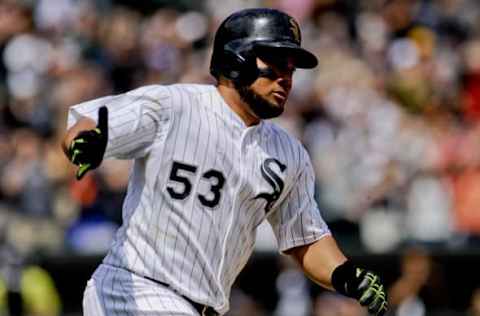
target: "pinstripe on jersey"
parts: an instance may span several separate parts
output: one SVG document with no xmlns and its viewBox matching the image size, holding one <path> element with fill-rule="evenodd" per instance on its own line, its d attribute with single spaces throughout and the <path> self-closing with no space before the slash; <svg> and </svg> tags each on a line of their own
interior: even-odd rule
<svg viewBox="0 0 480 316">
<path fill-rule="evenodd" d="M 146 86 L 122 95 L 102 98 L 77 105 L 70 109 L 68 123 L 71 127 L 80 116 L 88 116 L 96 120 L 98 107 L 105 105 L 109 108 L 109 138 L 105 158 L 135 159 L 123 208 L 123 223 L 104 262 L 170 284 L 175 290 L 197 302 L 211 306 L 222 313 L 228 311 L 228 300 L 231 286 L 253 251 L 256 227 L 266 218 L 272 226 L 281 251 L 312 242 L 330 232 L 321 217 L 313 197 L 314 176 L 308 155 L 300 143 L 280 128 L 267 121 L 248 127 L 226 104 L 214 86 L 186 84 L 167 86 Z M 273 199 L 269 210 L 267 203 L 269 198 Z"/>
</svg>

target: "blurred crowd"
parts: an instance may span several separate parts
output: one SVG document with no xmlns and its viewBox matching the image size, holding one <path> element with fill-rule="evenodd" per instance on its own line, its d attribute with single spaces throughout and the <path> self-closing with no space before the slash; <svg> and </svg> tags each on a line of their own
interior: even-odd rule
<svg viewBox="0 0 480 316">
<path fill-rule="evenodd" d="M 29 0 L 5 0 L 0 3 L 0 223 L 3 234 L 23 251 L 70 251 L 87 254 L 104 252 L 121 220 L 121 206 L 127 183 L 130 161 L 109 161 L 81 182 L 73 181 L 74 170 L 61 153 L 59 141 L 65 131 L 67 107 L 96 97 L 124 92 L 142 85 L 183 82 L 214 83 L 208 71 L 212 37 L 221 20 L 234 10 L 251 6 L 269 6 L 285 10 L 300 21 L 303 31 L 303 43 L 319 57 L 320 65 L 313 71 L 297 71 L 287 111 L 277 122 L 302 140 L 311 155 L 317 178 L 318 202 L 326 219 L 342 240 L 354 233 L 365 250 L 379 253 L 393 251 L 406 244 L 419 243 L 435 247 L 476 247 L 480 234 L 480 124 L 480 2 L 473 0 L 414 1 L 410 0 L 335 1 L 307 0 L 229 1 L 177 2 L 159 1 L 154 9 L 119 1 Z"/>
<path fill-rule="evenodd" d="M 48 253 L 101 254 L 105 252 L 117 227 L 121 224 L 121 208 L 130 169 L 130 161 L 108 161 L 81 181 L 74 181 L 74 169 L 64 157 L 59 144 L 65 130 L 67 109 L 74 104 L 105 95 L 121 93 L 146 84 L 195 83 L 215 83 L 208 70 L 213 34 L 221 21 L 232 12 L 244 7 L 267 6 L 282 9 L 296 18 L 302 26 L 304 46 L 315 52 L 321 62 L 314 71 L 296 71 L 294 86 L 285 114 L 275 121 L 302 140 L 311 155 L 317 178 L 317 198 L 323 215 L 340 241 L 357 240 L 365 251 L 377 253 L 393 252 L 406 245 L 418 245 L 436 249 L 480 249 L 480 62 L 480 2 L 476 0 L 260 0 L 150 1 L 148 6 L 139 2 L 104 0 L 1 0 L 0 5 L 0 242 L 14 245 L 19 254 Z M 322 306 L 343 306 L 334 295 L 324 295 L 316 302 Z M 314 315 L 363 315 L 350 312 L 322 313 L 323 307 Z M 480 315 L 480 295 L 477 291 L 473 315 Z M 300 286 L 286 294 L 300 296 L 303 282 L 295 282 Z M 401 284 L 394 288 L 400 299 L 403 293 Z M 345 310 L 355 309 L 351 305 L 346 301 Z"/>
<path fill-rule="evenodd" d="M 59 141 L 65 131 L 67 107 L 96 97 L 124 92 L 142 85 L 183 82 L 214 83 L 208 71 L 213 34 L 221 21 L 232 11 L 249 6 L 269 6 L 286 10 L 302 24 L 304 45 L 315 52 L 321 62 L 315 71 L 297 71 L 287 111 L 277 122 L 301 139 L 311 154 L 317 177 L 318 201 L 324 216 L 341 240 L 353 235 L 367 251 L 380 253 L 392 251 L 406 244 L 419 243 L 435 247 L 476 247 L 480 233 L 480 124 L 480 3 L 474 0 L 415 1 L 411 0 L 333 1 L 319 0 L 219 1 L 158 1 L 154 9 L 119 1 L 29 0 L 5 0 L 0 3 L 0 222 L 5 228 L 2 233 L 23 251 L 70 251 L 87 254 L 104 252 L 121 220 L 121 206 L 127 183 L 130 161 L 109 161 L 81 182 L 73 181 L 74 170 L 61 153 Z"/>
</svg>

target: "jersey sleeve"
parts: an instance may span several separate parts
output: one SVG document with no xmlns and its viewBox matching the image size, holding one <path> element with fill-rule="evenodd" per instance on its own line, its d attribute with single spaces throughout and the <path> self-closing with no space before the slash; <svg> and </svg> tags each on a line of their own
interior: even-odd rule
<svg viewBox="0 0 480 316">
<path fill-rule="evenodd" d="M 152 147 L 165 137 L 168 130 L 172 113 L 168 96 L 161 86 L 147 86 L 123 94 L 112 96 L 108 96 L 89 101 L 70 107 L 68 114 L 67 128 L 72 127 L 81 117 L 88 117 L 97 122 L 98 118 L 98 109 L 102 106 L 107 106 L 109 115 L 108 118 L 108 141 L 105 153 L 104 158 L 131 159 L 142 157 L 149 153 Z"/>
<path fill-rule="evenodd" d="M 277 239 L 279 250 L 282 253 L 289 249 L 300 246 L 310 244 L 331 233 L 322 217 L 319 209 L 314 197 L 314 187 L 315 181 L 313 169 L 308 154 L 304 151 L 305 161 L 303 168 L 299 173 L 297 178 L 293 186 L 285 200 L 279 205 L 278 209 L 273 211 L 267 218 Z"/>
</svg>

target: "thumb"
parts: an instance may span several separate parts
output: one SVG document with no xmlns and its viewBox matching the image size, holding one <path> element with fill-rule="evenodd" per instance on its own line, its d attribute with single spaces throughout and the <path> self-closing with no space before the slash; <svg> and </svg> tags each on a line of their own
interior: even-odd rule
<svg viewBox="0 0 480 316">
<path fill-rule="evenodd" d="M 107 135 L 108 129 L 108 108 L 105 106 L 103 106 L 99 108 L 98 113 L 98 119 L 97 128 L 100 129 L 100 130 L 103 135 Z"/>
<path fill-rule="evenodd" d="M 76 173 L 76 178 L 77 180 L 81 180 L 86 173 L 91 169 L 91 165 L 87 163 L 88 164 L 81 164 L 78 169 Z"/>
</svg>

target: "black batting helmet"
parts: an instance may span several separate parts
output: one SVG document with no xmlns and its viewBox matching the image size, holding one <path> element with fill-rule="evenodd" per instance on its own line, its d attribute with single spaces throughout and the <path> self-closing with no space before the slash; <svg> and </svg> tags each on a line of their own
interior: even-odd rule
<svg viewBox="0 0 480 316">
<path fill-rule="evenodd" d="M 310 52 L 301 47 L 301 33 L 297 22 L 289 15 L 278 10 L 267 8 L 254 8 L 239 11 L 226 18 L 219 27 L 215 35 L 213 52 L 210 67 L 211 74 L 218 79 L 220 75 L 237 82 L 250 83 L 258 77 L 258 69 L 256 65 L 256 56 L 263 51 L 266 54 L 276 54 L 281 53 L 293 57 L 295 68 L 314 68 L 318 62 L 316 57 Z"/>
</svg>

